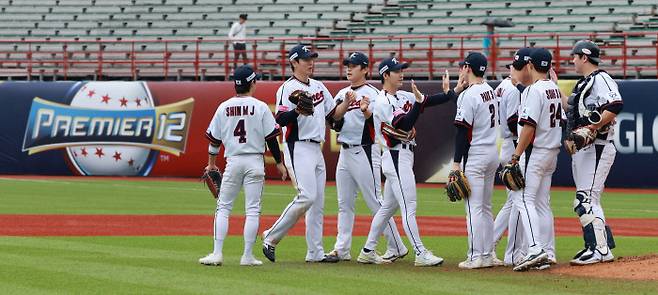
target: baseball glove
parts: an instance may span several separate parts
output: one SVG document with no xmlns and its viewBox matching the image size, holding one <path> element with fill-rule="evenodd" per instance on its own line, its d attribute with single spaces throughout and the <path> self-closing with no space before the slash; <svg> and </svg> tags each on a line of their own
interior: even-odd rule
<svg viewBox="0 0 658 295">
<path fill-rule="evenodd" d="M 581 127 L 572 131 L 569 138 L 574 144 L 576 150 L 580 150 L 588 146 L 593 143 L 597 135 L 597 131 L 586 127 Z"/>
<path fill-rule="evenodd" d="M 511 162 L 504 166 L 500 173 L 500 177 L 502 181 L 508 189 L 515 191 L 522 190 L 525 186 L 525 180 L 518 163 L 511 163 Z"/>
<path fill-rule="evenodd" d="M 296 90 L 290 94 L 289 98 L 288 98 L 290 102 L 296 104 L 296 110 L 300 115 L 309 116 L 313 115 L 314 111 L 314 106 L 313 99 L 310 93 L 302 90 Z"/>
<path fill-rule="evenodd" d="M 454 170 L 449 173 L 448 182 L 446 185 L 446 193 L 448 197 L 451 202 L 456 202 L 456 201 L 468 198 L 470 196 L 471 190 L 469 183 L 464 173 L 460 170 Z"/>
<path fill-rule="evenodd" d="M 413 129 L 409 131 L 400 130 L 402 129 L 397 129 L 391 125 L 387 123 L 382 122 L 381 127 L 381 131 L 388 136 L 396 139 L 402 141 L 409 141 L 415 138 L 416 134 L 416 132 L 415 128 L 411 128 Z"/>
<path fill-rule="evenodd" d="M 213 169 L 211 170 L 205 170 L 203 175 L 202 176 L 202 180 L 204 181 L 214 198 L 217 200 L 220 189 L 222 180 L 222 176 L 221 172 L 217 169 Z"/>
</svg>

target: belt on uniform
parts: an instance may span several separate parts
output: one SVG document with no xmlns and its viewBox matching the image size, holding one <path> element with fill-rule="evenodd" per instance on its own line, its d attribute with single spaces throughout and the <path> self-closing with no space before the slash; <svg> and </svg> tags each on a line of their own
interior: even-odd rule
<svg viewBox="0 0 658 295">
<path fill-rule="evenodd" d="M 606 145 L 606 144 L 614 142 L 611 140 L 605 140 L 599 139 L 595 139 L 594 144 L 597 145 Z"/>
<path fill-rule="evenodd" d="M 404 143 L 402 143 L 395 146 L 393 147 L 398 147 L 398 149 L 405 149 L 413 152 L 415 149 L 415 145 Z"/>
<path fill-rule="evenodd" d="M 366 145 L 358 144 L 352 144 L 340 143 L 343 148 L 347 149 L 357 147 L 365 146 Z"/>
<path fill-rule="evenodd" d="M 298 140 L 301 142 L 315 143 L 320 144 L 321 142 L 316 140 L 310 139 L 306 139 L 302 140 Z"/>
</svg>

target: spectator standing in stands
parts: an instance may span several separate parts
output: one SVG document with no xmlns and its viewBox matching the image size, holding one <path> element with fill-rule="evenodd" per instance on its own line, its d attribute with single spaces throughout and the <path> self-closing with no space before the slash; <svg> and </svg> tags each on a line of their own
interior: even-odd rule
<svg viewBox="0 0 658 295">
<path fill-rule="evenodd" d="M 483 47 L 484 55 L 488 57 L 490 57 L 492 52 L 492 48 L 490 47 L 494 46 L 493 41 L 492 35 L 494 34 L 494 25 L 492 24 L 488 24 L 487 26 L 486 24 L 487 30 L 486 35 L 483 39 Z"/>
<path fill-rule="evenodd" d="M 234 68 L 237 68 L 237 61 L 240 55 L 242 55 L 243 64 L 247 64 L 246 43 L 246 34 L 247 28 L 246 23 L 248 14 L 239 14 L 239 21 L 234 23 L 232 25 L 228 35 L 229 39 L 233 42 L 234 58 Z"/>
</svg>

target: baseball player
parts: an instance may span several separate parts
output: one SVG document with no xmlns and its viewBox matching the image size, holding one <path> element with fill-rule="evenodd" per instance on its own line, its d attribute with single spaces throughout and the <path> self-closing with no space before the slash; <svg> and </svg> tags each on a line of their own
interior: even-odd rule
<svg viewBox="0 0 658 295">
<path fill-rule="evenodd" d="M 276 121 L 283 129 L 285 141 L 284 161 L 298 193 L 271 228 L 263 232 L 263 253 L 270 261 L 275 262 L 275 247 L 302 215 L 306 215 L 306 228 L 307 252 L 305 260 L 309 262 L 338 262 L 337 256 L 325 255 L 322 242 L 324 195 L 326 179 L 326 170 L 321 145 L 325 138 L 326 121 L 340 120 L 343 116 L 352 102 L 350 95 L 341 104 L 336 105 L 331 95 L 325 86 L 319 81 L 310 78 L 313 71 L 314 60 L 318 57 L 317 53 L 310 50 L 307 46 L 298 45 L 289 50 L 288 58 L 293 70 L 293 76 L 284 83 L 278 90 L 276 96 L 277 100 Z M 289 95 L 298 90 L 302 90 L 310 94 L 313 99 L 314 106 L 312 115 L 301 115 L 295 103 L 290 101 Z"/>
<path fill-rule="evenodd" d="M 623 107 L 623 102 L 616 83 L 605 71 L 599 69 L 597 65 L 601 62 L 599 49 L 596 44 L 588 40 L 583 40 L 576 43 L 572 51 L 576 72 L 583 75 L 582 79 L 578 82 L 569 98 L 564 101 L 568 106 L 566 131 L 571 132 L 574 128 L 585 127 L 595 132 L 596 138 L 592 144 L 577 151 L 573 148 L 573 140 L 567 138 L 565 145 L 572 155 L 572 170 L 577 192 L 574 202 L 574 210 L 578 215 L 582 226 L 585 243 L 584 249 L 578 252 L 571 261 L 571 265 L 584 265 L 602 262 L 609 262 L 615 260 L 611 250 L 615 246 L 610 228 L 606 225 L 604 213 L 601 204 L 601 196 L 604 188 L 604 184 L 616 156 L 616 149 L 612 141 L 616 115 L 620 113 Z"/>
<path fill-rule="evenodd" d="M 510 76 L 502 81 L 494 91 L 499 100 L 500 133 L 503 140 L 499 157 L 501 166 L 505 166 L 514 152 L 518 141 L 518 134 L 517 130 L 518 118 L 518 110 L 521 99 L 521 92 L 518 81 L 513 80 L 514 72 L 517 68 L 522 69 L 528 62 L 529 58 L 530 48 L 522 48 L 515 54 L 513 62 L 507 66 L 510 70 Z M 505 231 L 508 230 L 508 240 L 503 263 L 505 265 L 511 266 L 518 262 L 526 255 L 525 252 L 526 247 L 521 226 L 519 212 L 513 205 L 513 199 L 511 194 L 511 190 L 507 189 L 507 199 L 494 221 L 494 251 L 495 246 L 502 237 Z M 492 252 L 494 265 L 501 265 L 494 252 Z"/>
<path fill-rule="evenodd" d="M 537 208 L 548 202 L 551 184 L 552 175 L 555 170 L 560 145 L 561 147 L 562 103 L 561 95 L 557 85 L 546 77 L 551 67 L 552 56 L 549 51 L 543 48 L 538 48 L 531 50 L 528 62 L 521 70 L 515 72 L 519 81 L 525 85 L 530 85 L 522 92 L 519 121 L 519 141 L 510 162 L 514 164 L 518 162 L 525 179 L 525 188 L 513 192 L 514 205 L 521 213 L 521 218 L 528 247 L 526 257 L 512 269 L 516 271 L 524 271 L 534 267 L 539 267 L 551 262 L 548 251 L 552 251 L 547 231 L 552 230 L 546 225 L 549 223 L 548 216 L 539 215 Z"/>
<path fill-rule="evenodd" d="M 355 95 L 356 99 L 349 107 L 342 120 L 336 123 L 334 129 L 340 132 L 337 139 L 341 146 L 336 172 L 336 182 L 338 202 L 338 232 L 334 249 L 330 254 L 336 256 L 341 260 L 351 260 L 350 252 L 355 213 L 355 201 L 357 194 L 357 189 L 361 191 L 364 201 L 374 215 L 381 206 L 381 148 L 375 144 L 373 119 L 372 114 L 374 105 L 373 101 L 378 95 L 379 91 L 373 86 L 366 82 L 369 62 L 368 57 L 360 52 L 353 52 L 342 62 L 347 68 L 346 74 L 351 85 L 340 90 L 335 96 L 336 104 L 340 104 L 349 95 Z M 387 250 L 382 258 L 392 261 L 407 255 L 409 251 L 402 242 L 393 218 L 390 218 L 384 232 L 387 242 Z"/>
<path fill-rule="evenodd" d="M 277 137 L 281 132 L 267 104 L 251 96 L 255 92 L 257 76 L 249 65 L 237 67 L 234 73 L 236 95 L 220 104 L 212 119 L 206 132 L 206 137 L 210 140 L 208 164 L 205 170 L 214 170 L 218 168 L 215 163 L 219 150 L 219 146 L 223 144 L 225 151 L 226 165 L 218 198 L 214 221 L 214 249 L 212 253 L 198 261 L 206 265 L 221 265 L 223 261 L 222 248 L 228 229 L 228 220 L 234 201 L 242 187 L 244 187 L 245 197 L 244 251 L 239 265 L 252 266 L 262 265 L 262 262 L 254 258 L 252 251 L 258 232 L 262 192 L 265 172 L 263 155 L 266 143 L 270 150 L 284 181 L 286 177 L 286 170 L 282 162 Z"/>
<path fill-rule="evenodd" d="M 391 263 L 377 254 L 375 250 L 378 238 L 389 224 L 390 220 L 399 207 L 402 211 L 402 221 L 404 229 L 416 255 L 415 266 L 434 266 L 439 265 L 443 262 L 443 258 L 433 255 L 431 251 L 425 248 L 420 237 L 416 220 L 416 184 L 413 169 L 415 142 L 415 131 L 413 127 L 424 108 L 446 102 L 457 97 L 455 91 L 449 90 L 447 73 L 444 77 L 443 87 L 445 94 L 439 94 L 427 97 L 420 93 L 412 80 L 412 87 L 413 93 L 399 90 L 403 81 L 403 70 L 410 66 L 406 63 L 400 63 L 395 57 L 380 62 L 379 71 L 382 81 L 383 87 L 375 101 L 374 114 L 374 123 L 377 140 L 382 147 L 382 171 L 386 178 L 382 208 L 378 210 L 373 219 L 367 241 L 356 260 L 361 263 L 371 263 L 378 264 Z"/>
<path fill-rule="evenodd" d="M 469 87 L 459 95 L 454 123 L 457 128 L 453 166 L 451 171 L 457 171 L 462 169 L 471 187 L 471 194 L 465 201 L 468 237 L 468 259 L 458 264 L 459 268 L 468 269 L 474 269 L 494 266 L 492 251 L 494 251 L 493 228 L 494 224 L 491 201 L 496 170 L 498 166 L 498 158 L 496 146 L 498 122 L 497 99 L 492 88 L 485 82 L 483 77 L 486 72 L 487 60 L 485 56 L 478 52 L 471 52 L 460 64 L 460 74 L 465 75 L 469 83 Z"/>
</svg>

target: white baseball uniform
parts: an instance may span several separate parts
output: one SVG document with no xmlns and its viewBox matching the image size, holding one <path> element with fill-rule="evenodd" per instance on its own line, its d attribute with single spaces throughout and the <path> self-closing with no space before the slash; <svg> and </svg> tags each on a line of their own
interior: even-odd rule
<svg viewBox="0 0 658 295">
<path fill-rule="evenodd" d="M 416 220 L 416 183 L 413 168 L 415 143 L 415 139 L 400 141 L 395 139 L 382 132 L 382 124 L 393 125 L 394 118 L 402 114 L 408 113 L 416 102 L 414 94 L 406 91 L 397 91 L 394 95 L 382 90 L 376 99 L 373 113 L 376 138 L 382 149 L 382 170 L 386 179 L 382 206 L 374 216 L 365 248 L 373 251 L 376 247 L 378 238 L 389 224 L 391 218 L 400 207 L 402 211 L 402 223 L 407 236 L 417 256 L 426 250 L 421 240 Z"/>
<path fill-rule="evenodd" d="M 219 105 L 206 132 L 206 136 L 211 142 L 224 144 L 226 165 L 218 198 L 214 221 L 214 254 L 221 254 L 224 240 L 227 236 L 229 216 L 232 210 L 233 203 L 243 186 L 245 191 L 245 214 L 244 237 L 245 245 L 244 256 L 252 256 L 252 248 L 258 233 L 261 198 L 265 173 L 263 154 L 265 150 L 266 139 L 278 136 L 280 131 L 270 110 L 266 103 L 250 96 L 239 96 L 228 99 Z"/>
<path fill-rule="evenodd" d="M 373 112 L 379 90 L 369 84 L 365 84 L 358 87 L 349 86 L 340 90 L 335 96 L 336 104 L 341 103 L 349 91 L 355 91 L 356 99 L 349 107 L 344 117 L 337 139 L 341 146 L 336 172 L 336 180 L 338 204 L 338 233 L 334 248 L 341 256 L 350 252 L 355 214 L 355 201 L 357 194 L 357 189 L 361 191 L 364 200 L 373 215 L 378 211 L 382 204 L 381 189 L 381 148 L 375 143 L 375 130 L 372 116 L 366 119 L 360 108 L 361 99 L 366 96 L 370 100 L 369 111 Z M 393 218 L 390 218 L 384 231 L 389 251 L 398 255 L 406 253 L 407 250 L 401 239 Z"/>
<path fill-rule="evenodd" d="M 470 85 L 461 93 L 457 102 L 457 110 L 454 124 L 468 129 L 470 134 L 468 152 L 463 158 L 462 163 L 463 171 L 471 187 L 471 195 L 465 199 L 468 239 L 468 259 L 473 260 L 490 255 L 494 251 L 493 226 L 494 222 L 493 217 L 491 200 L 493 193 L 495 174 L 498 164 L 498 158 L 496 146 L 498 121 L 497 98 L 493 90 L 486 82 Z"/>
<path fill-rule="evenodd" d="M 495 93 L 498 98 L 498 109 L 502 142 L 499 159 L 502 166 L 506 165 L 513 155 L 518 137 L 510 129 L 508 124 L 518 124 L 518 110 L 521 98 L 521 94 L 517 87 L 513 85 L 510 78 L 507 78 L 502 81 L 495 90 Z M 503 206 L 498 213 L 494 221 L 494 246 L 501 239 L 505 231 L 508 230 L 508 241 L 503 262 L 508 265 L 513 265 L 515 261 L 519 261 L 525 257 L 525 251 L 526 247 L 520 220 L 519 211 L 513 205 L 513 199 L 510 194 L 511 190 L 507 189 L 507 199 Z"/>
<path fill-rule="evenodd" d="M 512 192 L 514 200 L 514 205 L 520 212 L 528 249 L 528 254 L 537 254 L 543 249 L 548 253 L 549 259 L 555 259 L 553 216 L 550 207 L 550 191 L 552 175 L 555 170 L 562 136 L 561 121 L 564 116 L 561 104 L 562 102 L 559 88 L 554 82 L 545 79 L 537 81 L 526 88 L 522 94 L 518 129 L 520 135 L 524 126 L 535 126 L 534 140 L 521 156 L 519 163 L 527 184 L 523 190 Z"/>
<path fill-rule="evenodd" d="M 306 215 L 306 230 L 307 250 L 306 261 L 321 261 L 325 255 L 322 242 L 324 197 L 324 193 L 326 181 L 326 170 L 321 145 L 325 139 L 326 125 L 325 118 L 332 116 L 335 110 L 335 103 L 330 93 L 324 85 L 319 81 L 310 78 L 307 84 L 291 76 L 277 91 L 277 116 L 295 109 L 296 105 L 289 101 L 289 95 L 296 90 L 306 91 L 314 97 L 314 114 L 310 116 L 304 116 L 300 115 L 293 119 L 286 125 L 282 125 L 285 139 L 284 161 L 298 194 L 285 209 L 277 221 L 264 234 L 264 241 L 269 244 L 276 245 L 294 225 L 302 214 Z"/>
<path fill-rule="evenodd" d="M 572 158 L 572 172 L 577 191 L 586 195 L 590 199 L 582 202 L 586 206 L 591 206 L 588 211 L 594 218 L 581 216 L 582 227 L 592 223 L 599 247 L 605 247 L 607 243 L 607 234 L 599 235 L 604 232 L 605 218 L 601 202 L 601 196 L 604 189 L 604 184 L 616 156 L 616 149 L 612 141 L 614 137 L 613 131 L 615 122 L 614 121 L 598 131 L 600 132 L 593 144 L 576 152 Z M 588 111 L 596 111 L 602 114 L 610 106 L 623 104 L 616 82 L 604 71 L 595 71 L 591 76 L 581 80 L 576 87 L 582 95 L 579 99 L 577 104 L 579 118 L 581 123 L 577 125 L 588 125 L 587 118 Z M 591 222 L 599 218 L 601 222 Z"/>
</svg>

